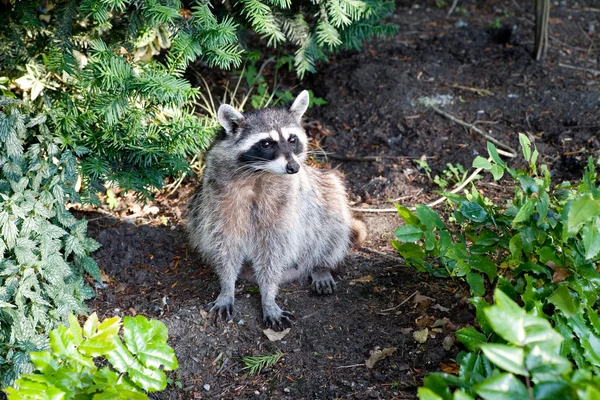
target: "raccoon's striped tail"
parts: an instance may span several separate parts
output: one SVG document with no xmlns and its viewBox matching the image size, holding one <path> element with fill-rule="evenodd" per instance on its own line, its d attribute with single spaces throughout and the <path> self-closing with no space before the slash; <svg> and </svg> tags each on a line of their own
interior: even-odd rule
<svg viewBox="0 0 600 400">
<path fill-rule="evenodd" d="M 351 240 L 353 248 L 359 248 L 364 242 L 367 236 L 367 229 L 366 225 L 363 221 L 358 219 L 352 218 L 351 223 Z"/>
</svg>

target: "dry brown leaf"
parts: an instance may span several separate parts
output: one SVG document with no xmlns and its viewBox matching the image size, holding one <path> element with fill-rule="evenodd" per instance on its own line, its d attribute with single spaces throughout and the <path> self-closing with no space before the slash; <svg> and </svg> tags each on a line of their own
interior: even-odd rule
<svg viewBox="0 0 600 400">
<path fill-rule="evenodd" d="M 282 339 L 286 336 L 288 335 L 291 330 L 291 328 L 286 328 L 285 330 L 278 332 L 280 331 L 275 331 L 269 328 L 270 329 L 264 329 L 263 332 L 267 337 L 270 341 L 278 341 Z"/>
<path fill-rule="evenodd" d="M 413 337 L 417 342 L 422 344 L 426 342 L 428 338 L 429 333 L 429 329 L 427 328 L 425 328 L 425 329 L 417 331 L 416 330 L 413 334 Z"/>
<path fill-rule="evenodd" d="M 422 316 L 416 319 L 415 322 L 417 326 L 417 327 L 422 328 L 429 327 L 434 323 L 435 319 L 435 317 L 425 315 L 427 316 Z"/>
<path fill-rule="evenodd" d="M 444 307 L 439 304 L 436 304 L 431 308 L 436 309 L 442 312 L 446 312 L 450 310 L 450 308 Z"/>
<path fill-rule="evenodd" d="M 370 369 L 374 367 L 377 362 L 393 354 L 397 349 L 396 347 L 380 349 L 381 348 L 377 347 L 370 352 L 370 357 L 365 361 L 365 365 Z"/>
<path fill-rule="evenodd" d="M 553 280 L 553 283 L 557 283 L 563 281 L 571 275 L 571 273 L 564 267 L 556 265 L 553 261 L 549 261 L 545 264 L 551 268 L 554 272 L 552 280 Z"/>
<path fill-rule="evenodd" d="M 413 330 L 413 328 L 402 328 L 401 330 L 400 328 L 400 333 L 405 334 L 411 333 Z"/>
<path fill-rule="evenodd" d="M 442 371 L 449 374 L 458 375 L 459 371 L 459 367 L 457 364 L 453 363 L 447 363 L 441 362 L 440 365 Z"/>
<path fill-rule="evenodd" d="M 432 327 L 438 327 L 442 326 L 442 327 L 446 325 L 447 323 L 452 322 L 447 318 L 441 318 L 443 319 L 439 319 L 435 320 L 431 326 Z"/>
</svg>

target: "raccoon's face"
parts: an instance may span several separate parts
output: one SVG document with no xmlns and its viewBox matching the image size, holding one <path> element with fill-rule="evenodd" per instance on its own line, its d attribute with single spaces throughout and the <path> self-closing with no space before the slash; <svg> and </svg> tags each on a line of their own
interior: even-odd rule
<svg viewBox="0 0 600 400">
<path fill-rule="evenodd" d="M 222 105 L 218 110 L 219 120 L 225 131 L 222 144 L 227 147 L 228 152 L 233 152 L 238 163 L 254 170 L 266 171 L 278 174 L 294 174 L 298 172 L 306 159 L 306 151 L 307 137 L 301 125 L 301 119 L 307 108 L 309 100 L 307 91 L 303 91 L 295 100 L 290 108 L 272 108 L 254 111 L 243 115 L 228 105 Z"/>
</svg>

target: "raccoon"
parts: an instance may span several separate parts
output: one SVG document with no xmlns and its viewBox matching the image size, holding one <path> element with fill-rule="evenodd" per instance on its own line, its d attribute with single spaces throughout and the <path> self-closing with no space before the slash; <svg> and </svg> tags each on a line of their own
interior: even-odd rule
<svg viewBox="0 0 600 400">
<path fill-rule="evenodd" d="M 264 323 L 269 327 L 280 329 L 291 325 L 292 314 L 281 309 L 275 301 L 281 283 L 302 279 L 312 278 L 312 290 L 319 294 L 332 294 L 336 285 L 331 273 L 345 258 L 353 242 L 358 245 L 366 236 L 365 225 L 351 216 L 344 185 L 338 173 L 303 165 L 307 158 L 307 137 L 300 121 L 309 104 L 308 91 L 302 91 L 289 108 L 269 108 L 242 114 L 229 105 L 222 105 L 218 111 L 218 118 L 223 130 L 206 154 L 204 172 L 201 185 L 190 201 L 187 227 L 191 244 L 199 251 L 205 261 L 214 267 L 218 275 L 221 288 L 217 299 L 205 307 L 219 319 L 230 320 L 233 312 L 235 283 L 243 268 L 249 269 L 260 288 Z"/>
</svg>

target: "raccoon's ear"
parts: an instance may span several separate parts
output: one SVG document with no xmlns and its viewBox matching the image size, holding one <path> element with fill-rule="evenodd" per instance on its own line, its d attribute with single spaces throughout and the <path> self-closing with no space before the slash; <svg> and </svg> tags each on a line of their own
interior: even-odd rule
<svg viewBox="0 0 600 400">
<path fill-rule="evenodd" d="M 309 94 L 307 90 L 303 90 L 297 97 L 294 101 L 289 110 L 297 119 L 299 122 L 307 109 L 309 104 Z"/>
<path fill-rule="evenodd" d="M 235 133 L 235 129 L 243 124 L 245 120 L 243 115 L 238 111 L 231 106 L 226 104 L 224 104 L 219 107 L 218 112 L 218 118 L 221 125 L 225 130 L 227 134 L 231 134 Z"/>
</svg>

